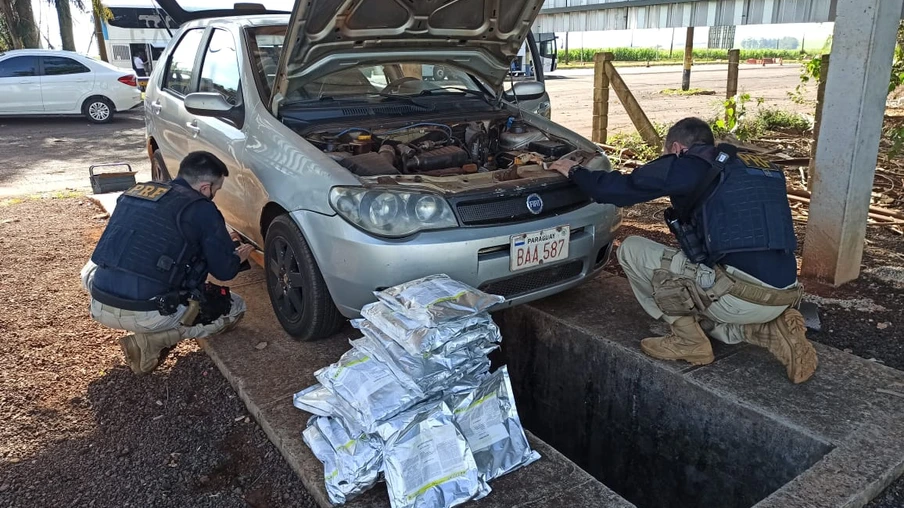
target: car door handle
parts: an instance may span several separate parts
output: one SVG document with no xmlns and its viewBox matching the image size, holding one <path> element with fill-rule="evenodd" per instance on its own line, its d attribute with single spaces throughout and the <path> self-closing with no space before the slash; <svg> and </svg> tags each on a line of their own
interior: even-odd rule
<svg viewBox="0 0 904 508">
<path fill-rule="evenodd" d="M 28 80 L 21 80 L 17 83 L 22 84 L 32 84 L 35 82 Z"/>
<path fill-rule="evenodd" d="M 151 103 L 150 106 L 153 113 L 158 114 L 160 113 L 162 109 L 162 105 L 158 99 Z"/>
<path fill-rule="evenodd" d="M 192 138 L 197 137 L 201 129 L 198 125 L 196 120 L 194 120 L 190 122 L 186 122 L 186 126 L 192 133 Z"/>
</svg>

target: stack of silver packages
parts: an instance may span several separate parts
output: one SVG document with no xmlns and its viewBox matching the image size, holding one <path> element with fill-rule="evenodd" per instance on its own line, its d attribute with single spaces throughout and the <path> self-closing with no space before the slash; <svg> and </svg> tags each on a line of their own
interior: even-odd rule
<svg viewBox="0 0 904 508">
<path fill-rule="evenodd" d="M 375 293 L 379 300 L 362 308 L 363 318 L 352 322 L 363 334 L 337 362 L 314 373 L 319 383 L 295 395 L 294 406 L 313 414 L 302 436 L 324 466 L 325 486 L 331 502 L 341 504 L 374 486 L 378 480 L 385 478 L 392 508 L 432 508 L 451 507 L 486 496 L 491 490 L 488 482 L 540 458 L 529 446 L 516 409 L 508 371 L 504 366 L 491 374 L 488 354 L 497 348 L 502 336 L 486 310 L 504 300 L 440 274 L 426 277 Z"/>
</svg>

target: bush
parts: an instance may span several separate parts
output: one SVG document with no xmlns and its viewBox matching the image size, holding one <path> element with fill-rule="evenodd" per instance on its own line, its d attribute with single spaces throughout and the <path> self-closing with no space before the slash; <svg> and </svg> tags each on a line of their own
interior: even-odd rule
<svg viewBox="0 0 904 508">
<path fill-rule="evenodd" d="M 759 111 L 755 121 L 761 123 L 764 130 L 779 131 L 797 134 L 801 134 L 811 129 L 810 121 L 802 115 L 774 108 L 767 108 Z"/>
<path fill-rule="evenodd" d="M 646 144 L 646 143 L 635 130 L 625 133 L 616 133 L 609 136 L 606 144 L 621 149 L 626 149 L 633 152 L 636 160 L 643 162 L 651 161 L 661 155 L 661 151 Z M 654 123 L 654 127 L 661 139 L 664 139 L 669 126 L 663 123 Z M 613 164 L 617 164 L 617 155 L 610 155 L 609 157 Z"/>
<path fill-rule="evenodd" d="M 673 61 L 677 62 L 683 60 L 683 51 L 679 49 L 673 51 L 670 59 L 668 50 L 649 48 L 623 48 L 593 49 L 569 49 L 568 54 L 568 61 L 579 61 L 592 62 L 595 54 L 599 52 L 612 52 L 616 61 Z M 752 58 L 774 58 L 799 59 L 805 54 L 798 50 L 754 49 L 740 51 L 740 57 L 741 61 Z M 728 49 L 695 49 L 692 56 L 697 60 L 728 60 Z M 560 62 L 565 62 L 565 50 L 559 50 L 558 55 Z"/>
</svg>

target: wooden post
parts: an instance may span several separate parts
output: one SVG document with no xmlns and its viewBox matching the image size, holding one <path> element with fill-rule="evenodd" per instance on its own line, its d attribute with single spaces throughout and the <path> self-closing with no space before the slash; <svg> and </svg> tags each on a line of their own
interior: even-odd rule
<svg viewBox="0 0 904 508">
<path fill-rule="evenodd" d="M 726 99 L 730 99 L 737 94 L 738 86 L 739 61 L 740 53 L 740 49 L 731 49 L 728 53 L 728 73 L 726 95 Z"/>
<path fill-rule="evenodd" d="M 657 149 L 661 149 L 662 143 L 660 138 L 654 127 L 610 61 L 605 61 L 605 68 L 609 82 L 641 136 L 648 145 Z"/>
<path fill-rule="evenodd" d="M 683 71 L 682 80 L 682 90 L 685 91 L 689 90 L 690 86 L 690 79 L 693 56 L 694 27 L 692 26 L 687 28 Z"/>
<path fill-rule="evenodd" d="M 594 77 L 592 141 L 599 143 L 606 143 L 607 139 L 608 115 L 609 89 L 609 79 L 606 70 L 607 65 L 614 57 L 613 53 L 608 52 L 594 54 Z"/>
<path fill-rule="evenodd" d="M 816 156 L 817 146 L 823 111 L 822 112 L 829 65 L 829 54 L 823 54 L 821 58 L 819 81 L 817 92 L 817 103 L 814 121 L 813 132 L 813 136 L 811 141 L 810 158 L 808 169 L 807 187 L 812 193 L 812 186 L 816 173 Z"/>
</svg>

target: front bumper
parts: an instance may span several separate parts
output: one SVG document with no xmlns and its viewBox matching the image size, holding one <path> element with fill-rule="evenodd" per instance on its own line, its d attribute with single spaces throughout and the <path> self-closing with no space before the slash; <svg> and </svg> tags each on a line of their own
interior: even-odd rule
<svg viewBox="0 0 904 508">
<path fill-rule="evenodd" d="M 402 240 L 393 240 L 374 237 L 357 229 L 338 216 L 328 216 L 306 211 L 295 211 L 291 215 L 305 235 L 334 301 L 342 314 L 350 318 L 357 317 L 362 306 L 376 300 L 372 292 L 431 274 L 442 273 L 471 285 L 504 295 L 508 299 L 499 309 L 546 297 L 572 287 L 597 274 L 608 259 L 614 234 L 621 223 L 621 211 L 610 205 L 591 204 L 569 213 L 528 222 L 488 227 L 467 227 L 441 231 L 427 231 Z M 512 235 L 556 227 L 564 225 L 572 227 L 568 259 L 553 264 L 516 272 L 510 272 L 509 242 Z"/>
</svg>

